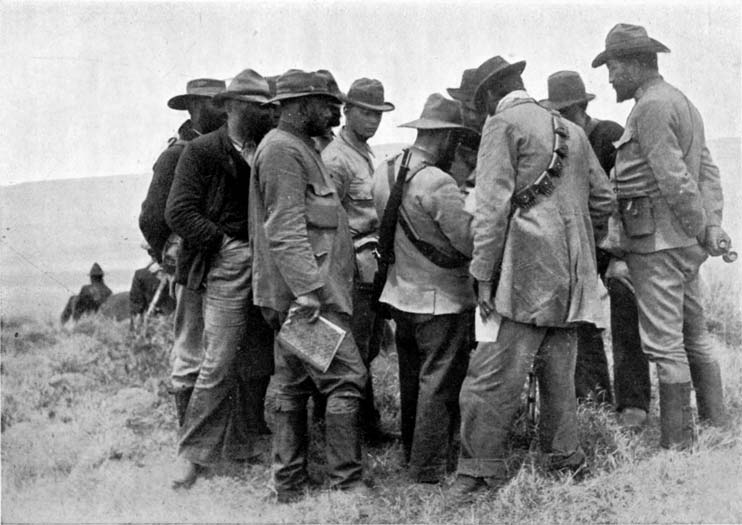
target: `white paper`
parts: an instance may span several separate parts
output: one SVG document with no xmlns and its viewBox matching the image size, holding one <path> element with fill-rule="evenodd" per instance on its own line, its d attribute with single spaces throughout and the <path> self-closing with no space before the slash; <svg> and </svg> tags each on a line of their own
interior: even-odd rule
<svg viewBox="0 0 742 525">
<path fill-rule="evenodd" d="M 501 322 L 501 316 L 494 312 L 489 315 L 485 320 L 482 320 L 480 308 L 477 306 L 475 310 L 475 337 L 477 342 L 495 342 L 498 336 Z"/>
</svg>

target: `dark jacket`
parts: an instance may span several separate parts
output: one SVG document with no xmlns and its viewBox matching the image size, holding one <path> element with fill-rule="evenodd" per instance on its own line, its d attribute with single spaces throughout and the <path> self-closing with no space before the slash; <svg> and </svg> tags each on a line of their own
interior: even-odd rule
<svg viewBox="0 0 742 525">
<path fill-rule="evenodd" d="M 178 258 L 175 277 L 176 282 L 195 290 L 202 287 L 211 257 L 218 252 L 225 234 L 237 239 L 248 240 L 248 202 L 250 167 L 232 145 L 225 124 L 220 129 L 200 137 L 189 143 L 181 155 L 176 167 L 174 180 L 167 200 L 165 218 L 172 231 L 183 238 L 182 250 Z"/>
<path fill-rule="evenodd" d="M 165 209 L 168 196 L 173 180 L 176 166 L 179 158 L 188 142 L 199 136 L 195 130 L 194 132 L 190 119 L 183 123 L 178 131 L 179 137 L 171 139 L 167 149 L 162 152 L 153 166 L 153 176 L 145 199 L 142 204 L 139 219 L 139 227 L 145 239 L 149 243 L 158 262 L 162 263 L 162 252 L 171 231 L 165 219 Z"/>
<path fill-rule="evenodd" d="M 100 307 L 108 298 L 113 293 L 102 280 L 100 281 L 94 281 L 89 284 L 82 287 L 77 297 L 72 316 L 74 320 L 78 320 L 83 315 L 87 313 L 94 313 L 98 311 Z"/>
</svg>

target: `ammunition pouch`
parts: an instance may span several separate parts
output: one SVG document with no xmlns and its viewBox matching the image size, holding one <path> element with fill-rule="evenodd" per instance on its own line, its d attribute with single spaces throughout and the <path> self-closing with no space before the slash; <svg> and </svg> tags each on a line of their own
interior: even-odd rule
<svg viewBox="0 0 742 525">
<path fill-rule="evenodd" d="M 511 200 L 513 211 L 517 208 L 528 209 L 536 203 L 539 195 L 547 197 L 551 195 L 555 188 L 555 179 L 560 177 L 564 168 L 563 161 L 567 156 L 568 152 L 568 146 L 565 140 L 569 137 L 567 129 L 557 115 L 552 115 L 553 141 L 552 155 L 548 165 L 545 170 L 538 175 L 534 180 L 515 192 Z"/>
</svg>

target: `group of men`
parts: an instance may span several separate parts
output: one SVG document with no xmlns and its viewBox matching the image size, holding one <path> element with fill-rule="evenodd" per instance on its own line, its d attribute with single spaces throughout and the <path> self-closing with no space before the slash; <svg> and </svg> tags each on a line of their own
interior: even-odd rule
<svg viewBox="0 0 742 525">
<path fill-rule="evenodd" d="M 187 93 L 169 100 L 169 107 L 189 111 L 191 118 L 155 164 L 153 180 L 140 217 L 140 227 L 155 252 L 176 252 L 176 304 L 172 383 L 180 423 L 179 466 L 173 487 L 190 487 L 204 470 L 222 460 L 252 460 L 256 435 L 272 432 L 273 482 L 279 503 L 298 500 L 309 485 L 307 401 L 313 395 L 323 410 L 328 487 L 363 494 L 361 439 L 380 430 L 369 372 L 387 316 L 394 320 L 399 369 L 402 442 L 405 462 L 413 482 L 438 483 L 455 467 L 457 475 L 449 495 L 462 502 L 488 487 L 499 488 L 514 474 L 506 440 L 529 369 L 537 376 L 540 396 L 539 444 L 549 469 L 578 471 L 585 463 L 575 422 L 578 397 L 608 403 L 613 396 L 600 331 L 608 325 L 601 302 L 602 278 L 610 293 L 615 373 L 615 403 L 623 424 L 638 428 L 645 423 L 651 395 L 647 357 L 658 365 L 662 447 L 691 445 L 695 431 L 689 393 L 695 388 L 699 417 L 717 426 L 724 422 L 720 371 L 704 323 L 697 270 L 708 255 L 722 255 L 732 242 L 721 228 L 722 199 L 719 175 L 706 147 L 701 116 L 687 98 L 658 75 L 657 53 L 670 51 L 639 26 L 618 23 L 592 67 L 606 65 L 619 102 L 633 98 L 637 101 L 625 127 L 590 117 L 585 110 L 591 98 L 577 72 L 559 71 L 548 78 L 549 100 L 538 102 L 526 92 L 521 76 L 526 62 L 509 63 L 498 55 L 463 73 L 461 86 L 427 98 L 420 119 L 401 125 L 418 131 L 414 143 L 394 157 L 377 164 L 368 145 L 386 112 L 394 110 L 379 80 L 360 78 L 343 95 L 329 71 L 308 72 L 294 69 L 272 78 L 247 68 L 228 84 L 206 78 L 188 82 Z M 293 315 L 316 321 L 320 316 L 347 332 L 326 370 L 311 364 L 276 335 Z M 495 337 L 477 342 L 475 315 L 500 326 Z M 334 135 L 342 106 L 346 124 Z M 263 420 L 263 406 L 271 413 L 272 429 Z"/>
</svg>

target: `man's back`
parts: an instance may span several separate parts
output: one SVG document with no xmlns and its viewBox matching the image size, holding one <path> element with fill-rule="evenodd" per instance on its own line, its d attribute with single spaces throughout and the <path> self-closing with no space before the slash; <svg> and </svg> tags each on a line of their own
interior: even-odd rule
<svg viewBox="0 0 742 525">
<path fill-rule="evenodd" d="M 488 119 L 483 132 L 477 171 L 474 257 L 470 271 L 476 278 L 485 281 L 500 277 L 495 300 L 498 313 L 514 320 L 539 326 L 566 326 L 578 322 L 589 322 L 605 326 L 597 291 L 599 287 L 594 258 L 595 247 L 593 225 L 598 229 L 605 223 L 613 207 L 613 192 L 581 128 L 564 119 L 558 120 L 567 130 L 567 154 L 561 176 L 553 178 L 554 186 L 552 195 L 538 195 L 534 204 L 527 208 L 511 208 L 511 197 L 546 169 L 553 154 L 553 115 L 530 99 L 517 101 Z"/>
</svg>

